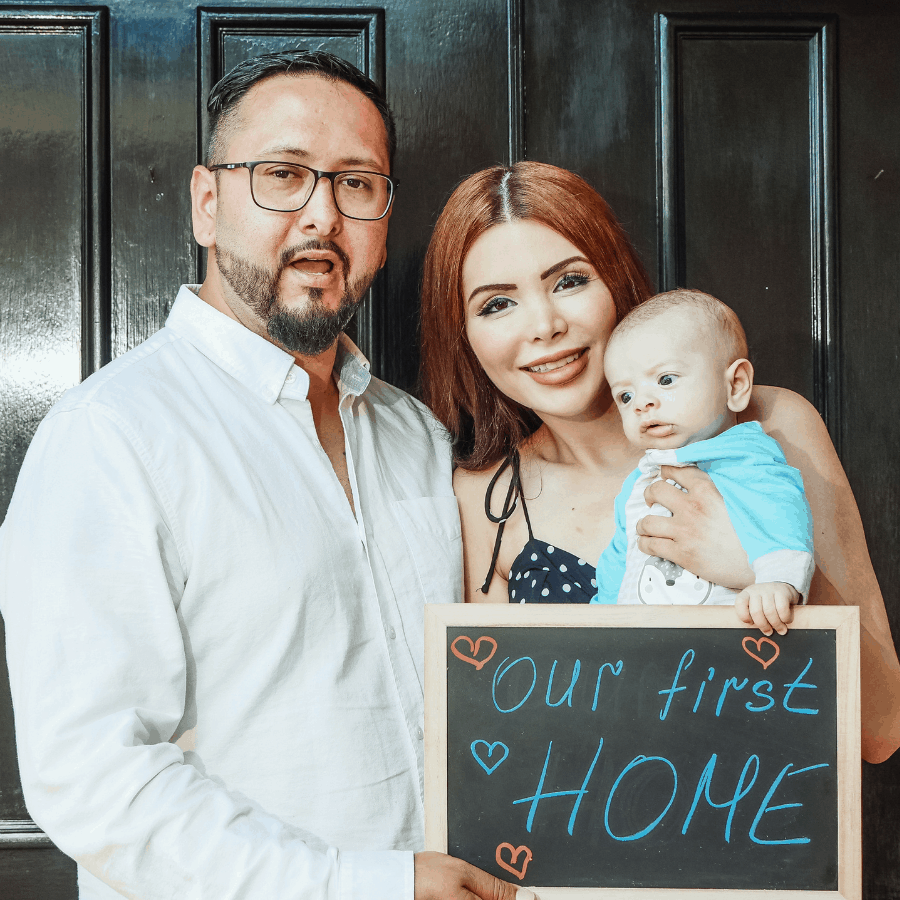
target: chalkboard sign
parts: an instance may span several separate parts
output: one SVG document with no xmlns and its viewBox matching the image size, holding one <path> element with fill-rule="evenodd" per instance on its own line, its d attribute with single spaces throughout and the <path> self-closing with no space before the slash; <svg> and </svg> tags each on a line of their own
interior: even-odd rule
<svg viewBox="0 0 900 900">
<path fill-rule="evenodd" d="M 542 899 L 621 896 L 660 897 L 660 890 L 678 890 L 677 897 L 754 896 L 763 890 L 795 897 L 861 897 L 858 609 L 850 607 L 803 607 L 788 635 L 767 638 L 739 623 L 732 608 L 458 605 L 426 608 L 426 835 L 428 848 L 450 853 L 515 884 L 534 886 Z"/>
</svg>

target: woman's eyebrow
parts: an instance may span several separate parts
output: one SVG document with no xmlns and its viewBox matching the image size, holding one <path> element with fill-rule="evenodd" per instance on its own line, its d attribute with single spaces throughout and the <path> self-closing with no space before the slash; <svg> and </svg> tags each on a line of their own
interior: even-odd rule
<svg viewBox="0 0 900 900">
<path fill-rule="evenodd" d="M 479 293 L 487 291 L 500 290 L 508 291 L 517 289 L 517 284 L 499 284 L 490 284 L 481 286 L 473 290 L 469 297 L 467 302 L 471 302 L 474 297 Z"/>
<path fill-rule="evenodd" d="M 548 269 L 540 275 L 540 280 L 544 280 L 569 264 L 576 261 L 581 261 L 590 264 L 588 260 L 582 256 L 578 255 L 566 259 L 556 264 Z"/>
</svg>

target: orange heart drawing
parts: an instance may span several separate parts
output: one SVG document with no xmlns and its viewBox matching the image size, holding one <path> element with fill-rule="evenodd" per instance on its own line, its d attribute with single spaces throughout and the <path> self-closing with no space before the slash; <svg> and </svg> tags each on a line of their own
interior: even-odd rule
<svg viewBox="0 0 900 900">
<path fill-rule="evenodd" d="M 492 658 L 497 648 L 497 643 L 493 638 L 486 636 L 479 637 L 474 643 L 468 636 L 460 636 L 455 639 L 451 645 L 452 652 L 460 659 L 475 666 L 478 671 Z M 479 649 L 483 641 L 491 646 L 490 651 L 484 659 L 478 660 Z M 456 647 L 459 642 L 466 642 L 471 649 L 471 654 L 467 655 Z"/>
<path fill-rule="evenodd" d="M 497 864 L 514 875 L 521 880 L 524 879 L 527 867 L 532 859 L 532 853 L 530 849 L 523 845 L 515 848 L 509 843 L 504 842 L 497 847 L 496 854 L 496 858 Z M 501 856 L 501 852 L 504 848 L 509 849 L 511 858 L 510 862 L 506 862 Z M 513 867 L 519 857 L 524 852 L 524 859 L 519 870 Z"/>
<path fill-rule="evenodd" d="M 762 637 L 756 640 L 748 636 L 742 640 L 742 646 L 745 652 L 751 657 L 756 660 L 766 669 L 776 660 L 780 652 L 779 646 L 772 640 L 766 637 Z M 774 648 L 774 654 L 768 659 L 763 658 L 748 648 L 748 643 L 756 646 L 757 651 L 762 651 L 762 644 L 767 644 Z"/>
</svg>

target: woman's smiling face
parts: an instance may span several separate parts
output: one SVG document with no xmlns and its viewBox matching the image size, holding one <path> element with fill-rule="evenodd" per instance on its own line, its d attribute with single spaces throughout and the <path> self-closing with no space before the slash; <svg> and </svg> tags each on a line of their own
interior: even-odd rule
<svg viewBox="0 0 900 900">
<path fill-rule="evenodd" d="M 606 343 L 616 323 L 616 310 L 609 290 L 582 252 L 554 230 L 533 220 L 520 220 L 491 227 L 475 241 L 462 266 L 462 286 L 467 338 L 484 371 L 499 390 L 522 405 L 534 410 L 542 418 L 592 418 L 603 411 L 603 357 Z"/>
</svg>

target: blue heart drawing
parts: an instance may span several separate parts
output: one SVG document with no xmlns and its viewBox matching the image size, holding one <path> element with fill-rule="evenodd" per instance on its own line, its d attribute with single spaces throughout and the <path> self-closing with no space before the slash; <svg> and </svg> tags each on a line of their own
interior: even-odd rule
<svg viewBox="0 0 900 900">
<path fill-rule="evenodd" d="M 471 745 L 471 751 L 473 756 L 478 763 L 488 775 L 492 774 L 507 757 L 509 753 L 509 748 L 501 741 L 490 743 L 484 740 L 474 740 Z M 493 765 L 489 765 L 477 754 L 476 745 L 483 744 L 487 749 L 487 757 L 489 761 L 493 755 L 495 748 L 502 747 L 503 754 Z"/>
</svg>

